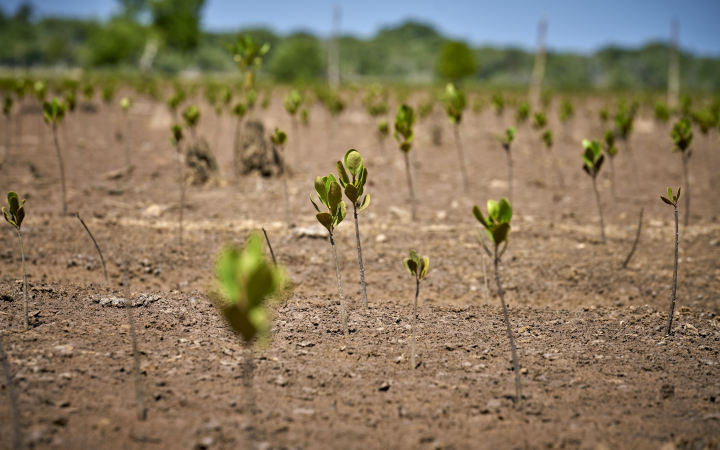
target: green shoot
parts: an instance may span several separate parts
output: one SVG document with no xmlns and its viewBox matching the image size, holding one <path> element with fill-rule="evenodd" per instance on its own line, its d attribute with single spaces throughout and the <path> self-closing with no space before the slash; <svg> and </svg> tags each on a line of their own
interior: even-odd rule
<svg viewBox="0 0 720 450">
<path fill-rule="evenodd" d="M 52 127 L 54 142 L 59 163 L 62 187 L 63 215 L 67 215 L 66 188 L 64 169 L 64 165 L 60 148 L 57 136 L 57 128 L 62 121 L 65 113 L 65 105 L 55 97 L 51 102 L 43 102 L 43 114 L 45 122 Z"/>
<path fill-rule="evenodd" d="M 370 203 L 370 198 L 369 194 L 363 197 L 364 187 L 366 183 L 368 173 L 361 155 L 354 149 L 350 149 L 345 153 L 344 162 L 338 161 L 336 165 L 338 173 L 338 181 L 343 188 L 346 196 L 353 205 L 359 266 L 363 299 L 363 304 L 367 310 L 368 304 L 365 281 L 358 221 L 358 214 L 366 209 Z"/>
<path fill-rule="evenodd" d="M 414 250 L 410 250 L 410 258 L 406 258 L 402 261 L 407 272 L 415 278 L 416 284 L 416 292 L 414 300 L 414 309 L 412 317 L 411 342 L 411 369 L 416 369 L 418 365 L 416 365 L 416 348 L 415 339 L 416 331 L 417 309 L 420 282 L 426 275 L 429 269 L 429 257 L 424 257 L 420 258 Z"/>
<path fill-rule="evenodd" d="M 509 195 L 510 201 L 512 201 L 513 195 L 513 168 L 511 150 L 511 145 L 514 139 L 516 132 L 515 127 L 511 127 L 506 129 L 504 136 L 497 135 L 496 138 L 501 144 L 503 148 L 506 152 L 507 159 L 508 173 L 508 183 Z"/>
<path fill-rule="evenodd" d="M 239 101 L 232 109 L 230 113 L 236 117 L 236 121 L 234 134 L 233 153 L 233 166 L 236 177 L 239 177 L 242 172 L 240 161 L 238 157 L 239 152 L 238 148 L 243 119 L 247 109 L 245 104 Z"/>
<path fill-rule="evenodd" d="M 528 103 L 524 102 L 518 106 L 516 111 L 515 118 L 516 124 L 519 126 L 526 122 L 529 118 L 530 114 L 530 107 Z"/>
<path fill-rule="evenodd" d="M 21 246 L 21 254 L 23 271 L 24 301 L 24 328 L 27 332 L 29 328 L 28 303 L 28 289 L 24 249 L 21 232 L 21 226 L 25 216 L 24 204 L 25 200 L 20 200 L 18 195 L 15 191 L 10 191 L 7 196 L 8 202 L 8 208 L 3 207 L 1 209 L 6 221 L 11 225 L 16 228 Z"/>
<path fill-rule="evenodd" d="M 182 116 L 185 122 L 186 127 L 189 129 L 193 138 L 193 142 L 197 145 L 197 137 L 195 129 L 199 121 L 201 113 L 200 112 L 196 105 L 190 105 L 182 112 Z"/>
<path fill-rule="evenodd" d="M 279 156 L 280 165 L 283 183 L 283 191 L 285 203 L 286 215 L 286 220 L 288 227 L 292 228 L 293 224 L 288 192 L 287 179 L 289 175 L 286 163 L 285 153 L 284 151 L 287 140 L 287 134 L 276 127 L 273 134 L 271 136 L 271 141 L 275 149 L 279 149 L 279 152 L 276 152 Z"/>
<path fill-rule="evenodd" d="M 406 104 L 403 104 L 398 107 L 394 125 L 394 136 L 399 145 L 400 150 L 403 152 L 411 204 L 411 215 L 413 220 L 416 220 L 416 206 L 414 189 L 409 158 L 409 153 L 412 147 L 412 143 L 414 139 L 413 127 L 415 120 L 414 110 Z"/>
<path fill-rule="evenodd" d="M 553 131 L 550 129 L 546 129 L 543 133 L 541 137 L 544 145 L 547 150 L 551 155 L 554 170 L 559 184 L 563 190 L 565 186 L 564 178 L 560 169 L 559 164 L 557 159 L 552 151 L 554 140 Z"/>
<path fill-rule="evenodd" d="M 130 107 L 131 103 L 129 97 L 123 97 L 120 102 L 120 107 L 126 122 L 125 151 L 125 165 L 128 166 L 131 164 L 131 151 L 130 128 L 130 120 L 128 115 L 128 111 Z"/>
<path fill-rule="evenodd" d="M 590 141 L 586 139 L 581 142 L 585 150 L 582 155 L 583 165 L 583 169 L 592 179 L 596 202 L 599 214 L 602 242 L 604 244 L 606 244 L 604 229 L 604 224 L 601 203 L 596 181 L 597 176 L 602 166 L 604 159 L 601 146 L 598 141 Z"/>
<path fill-rule="evenodd" d="M 227 44 L 226 46 L 233 55 L 233 58 L 244 78 L 244 89 L 247 91 L 253 90 L 255 83 L 255 74 L 261 67 L 263 57 L 267 54 L 270 49 L 270 43 L 261 44 L 253 42 L 252 36 L 247 35 L 244 37 L 239 37 L 235 44 Z"/>
<path fill-rule="evenodd" d="M 452 83 L 448 83 L 442 98 L 443 106 L 450 121 L 453 125 L 454 137 L 462 176 L 464 192 L 468 193 L 469 187 L 469 183 L 464 158 L 462 145 L 459 134 L 459 128 L 462 118 L 462 113 L 466 106 L 466 102 L 465 95 L 455 87 Z"/>
<path fill-rule="evenodd" d="M 505 106 L 505 101 L 503 96 L 502 93 L 495 93 L 492 97 L 492 106 L 495 111 L 496 114 L 499 118 L 503 114 Z"/>
<path fill-rule="evenodd" d="M 688 164 L 692 153 L 691 145 L 693 140 L 692 126 L 689 119 L 683 118 L 675 123 L 671 132 L 671 136 L 673 143 L 673 152 L 680 152 L 682 156 L 683 174 L 686 193 L 686 206 L 684 216 L 684 226 L 687 226 L 689 222 L 690 208 L 689 172 Z"/>
<path fill-rule="evenodd" d="M 334 241 L 334 229 L 345 218 L 347 211 L 346 205 L 342 200 L 342 188 L 332 173 L 325 177 L 316 177 L 314 181 L 315 190 L 319 200 L 327 211 L 321 211 L 311 194 L 310 199 L 317 212 L 316 218 L 329 232 L 331 244 L 335 260 L 337 280 L 341 306 L 341 319 L 343 332 L 346 337 L 348 333 L 346 313 L 339 266 L 336 249 Z"/>
<path fill-rule="evenodd" d="M 474 216 L 484 227 L 485 233 L 493 247 L 493 252 L 486 245 L 479 229 L 477 233 L 478 237 L 483 248 L 489 257 L 494 260 L 495 275 L 498 289 L 511 348 L 515 375 L 516 403 L 520 405 L 521 399 L 520 368 L 514 339 L 509 318 L 507 307 L 504 301 L 504 292 L 500 281 L 498 268 L 500 259 L 507 248 L 509 241 L 509 234 L 511 229 L 512 209 L 511 204 L 504 197 L 498 202 L 487 200 L 487 219 L 476 204 L 473 209 Z"/>
<path fill-rule="evenodd" d="M 661 201 L 674 207 L 675 225 L 675 247 L 674 264 L 673 279 L 671 297 L 671 301 L 666 328 L 665 335 L 669 336 L 671 329 L 676 297 L 677 278 L 678 256 L 678 242 L 679 238 L 678 221 L 677 203 L 679 199 L 681 191 L 680 187 L 678 187 L 676 195 L 673 195 L 672 189 L 668 186 L 667 191 L 668 197 L 661 196 Z"/>
<path fill-rule="evenodd" d="M 179 125 L 173 125 L 171 128 L 171 135 L 169 139 L 170 143 L 176 150 L 176 155 L 178 171 L 178 180 L 180 192 L 179 224 L 178 231 L 178 244 L 180 249 L 182 249 L 183 239 L 183 219 L 184 209 L 185 187 L 185 182 L 183 172 L 183 168 L 181 143 L 184 137 L 182 131 L 182 127 Z"/>
<path fill-rule="evenodd" d="M 614 158 L 618 151 L 617 147 L 615 144 L 615 133 L 611 130 L 607 130 L 604 135 L 604 151 L 609 157 L 611 181 L 611 190 L 613 205 L 617 204 L 616 190 L 615 185 L 615 175 Z"/>
<path fill-rule="evenodd" d="M 299 129 L 297 117 L 297 113 L 303 101 L 303 98 L 297 90 L 293 90 L 286 95 L 283 101 L 284 108 L 291 118 L 292 133 L 295 141 L 295 161 L 299 158 L 301 154 L 299 135 Z"/>
</svg>

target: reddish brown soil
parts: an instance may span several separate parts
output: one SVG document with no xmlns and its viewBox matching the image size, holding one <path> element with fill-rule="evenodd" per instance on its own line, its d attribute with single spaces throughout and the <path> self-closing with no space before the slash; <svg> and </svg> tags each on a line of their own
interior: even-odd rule
<svg viewBox="0 0 720 450">
<path fill-rule="evenodd" d="M 472 192 L 463 194 L 451 130 L 439 116 L 420 122 L 414 155 L 419 221 L 410 222 L 404 166 L 395 145 L 388 139 L 385 157 L 379 150 L 371 122 L 356 102 L 334 122 L 318 106 L 312 110 L 312 125 L 301 132 L 299 149 L 289 144 L 291 205 L 295 224 L 304 227 L 316 224 L 309 198 L 312 175 L 329 173 L 348 148 L 361 150 L 369 170 L 371 207 L 359 217 L 370 310 L 362 308 L 353 225 L 349 217 L 337 230 L 338 255 L 350 311 L 350 337 L 339 332 L 339 305 L 331 247 L 326 239 L 296 238 L 286 226 L 280 181 L 249 176 L 236 183 L 230 171 L 232 124 L 208 111 L 199 130 L 218 150 L 227 185 L 189 188 L 184 249 L 177 248 L 178 189 L 173 149 L 167 143 L 168 116 L 163 106 L 139 102 L 133 108 L 133 160 L 137 166 L 131 180 L 105 180 L 103 174 L 124 164 L 123 144 L 114 141 L 115 130 L 123 127 L 122 117 L 103 108 L 99 114 L 76 113 L 60 135 L 69 179 L 69 211 L 80 211 L 105 253 L 112 287 L 106 289 L 96 251 L 76 217 L 63 217 L 57 163 L 49 131 L 38 137 L 38 115 L 24 115 L 22 147 L 14 146 L 0 173 L 0 191 L 17 190 L 28 203 L 23 231 L 31 290 L 31 331 L 23 333 L 20 253 L 16 234 L 8 224 L 0 228 L 0 325 L 18 393 L 24 443 L 35 448 L 246 448 L 252 435 L 260 448 L 286 449 L 343 448 L 649 448 L 716 448 L 720 439 L 720 199 L 717 195 L 718 142 L 716 132 L 698 142 L 691 164 L 691 226 L 681 226 L 677 308 L 673 335 L 663 337 L 672 279 L 674 225 L 672 208 L 659 201 L 667 186 L 682 185 L 680 156 L 671 152 L 666 130 L 641 117 L 631 141 L 636 170 L 623 146 L 616 160 L 618 203 L 612 204 L 607 166 L 599 179 L 608 243 L 601 246 L 591 179 L 580 170 L 580 139 L 600 135 L 595 118 L 600 101 L 579 104 L 577 117 L 564 133 L 551 115 L 558 142 L 555 148 L 568 188 L 560 189 L 535 133 L 524 125 L 513 148 L 515 167 L 513 232 L 500 269 L 522 369 L 523 402 L 514 406 L 514 375 L 494 278 L 489 278 L 489 307 L 485 303 L 482 262 L 471 205 L 507 195 L 505 155 L 492 133 L 511 123 L 487 111 L 478 117 L 469 112 L 461 128 Z M 213 258 L 226 241 L 240 242 L 264 225 L 278 257 L 296 287 L 286 302 L 274 305 L 273 339 L 267 347 L 254 349 L 253 383 L 256 413 L 251 416 L 242 374 L 248 354 L 220 320 L 205 295 L 212 282 Z M 135 421 L 132 355 L 125 310 L 97 303 L 103 296 L 122 296 L 121 262 L 129 257 L 131 290 L 136 294 L 159 294 L 160 300 L 135 308 L 147 421 Z M 409 368 L 409 325 L 414 283 L 400 262 L 412 247 L 430 258 L 432 267 L 420 290 L 418 342 L 421 365 L 415 372 Z M 0 382 L 0 448 L 11 448 L 11 424 L 5 379 Z M 269 111 L 257 111 L 268 127 L 291 128 L 277 93 Z M 640 206 L 646 209 L 640 245 L 627 270 L 620 269 L 634 238 Z M 442 147 L 432 146 L 429 131 L 435 122 L 444 128 Z"/>
</svg>

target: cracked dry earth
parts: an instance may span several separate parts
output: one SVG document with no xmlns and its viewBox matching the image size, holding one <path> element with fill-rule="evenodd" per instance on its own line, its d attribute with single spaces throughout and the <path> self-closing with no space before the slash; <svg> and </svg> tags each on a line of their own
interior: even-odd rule
<svg viewBox="0 0 720 450">
<path fill-rule="evenodd" d="M 674 235 L 672 211 L 658 199 L 668 185 L 681 185 L 680 158 L 666 150 L 666 131 L 641 118 L 631 141 L 640 172 L 634 172 L 623 153 L 617 158 L 618 202 L 611 203 L 609 176 L 602 172 L 598 183 L 606 217 L 608 245 L 598 245 L 599 232 L 591 181 L 579 170 L 580 139 L 599 133 L 586 117 L 594 117 L 600 102 L 579 105 L 576 120 L 554 149 L 569 188 L 564 190 L 537 169 L 537 138 L 529 128 L 520 128 L 515 153 L 515 209 L 511 242 L 499 268 L 520 358 L 523 401 L 514 405 L 514 376 L 497 290 L 491 278 L 488 306 L 472 205 L 505 195 L 505 156 L 491 134 L 502 125 L 490 112 L 468 117 L 461 128 L 471 179 L 471 195 L 463 195 L 449 127 L 441 147 L 432 147 L 430 125 L 446 123 L 441 117 L 419 124 L 413 165 L 420 201 L 418 222 L 410 222 L 401 155 L 377 151 L 371 123 L 356 100 L 340 118 L 333 135 L 326 132 L 329 123 L 315 106 L 312 125 L 303 134 L 289 188 L 295 229 L 285 227 L 280 182 L 251 176 L 236 182 L 225 170 L 230 186 L 188 188 L 185 247 L 176 248 L 176 220 L 179 207 L 172 147 L 168 147 L 164 106 L 138 103 L 133 117 L 138 165 L 131 179 L 110 180 L 101 175 L 122 166 L 122 146 L 112 141 L 118 118 L 111 112 L 67 118 L 75 123 L 61 139 L 67 160 L 70 211 L 80 211 L 106 255 L 110 284 L 106 289 L 96 251 L 77 218 L 62 217 L 56 165 L 51 141 L 31 134 L 36 116 L 28 115 L 20 153 L 16 147 L 0 173 L 0 191 L 16 190 L 27 200 L 24 236 L 30 286 L 31 331 L 22 332 L 22 296 L 17 236 L 9 226 L 0 226 L 0 328 L 18 396 L 24 445 L 40 449 L 250 449 L 250 437 L 258 449 L 464 449 L 468 448 L 549 449 L 714 449 L 720 445 L 720 234 L 713 168 L 718 156 L 700 147 L 691 163 L 693 206 L 690 227 L 681 226 L 678 301 L 672 335 L 662 336 L 670 294 Z M 286 267 L 295 291 L 273 306 L 273 338 L 250 353 L 225 327 L 208 300 L 214 256 L 226 241 L 241 243 L 262 225 L 267 229 L 279 262 Z M 361 151 L 369 169 L 370 208 L 359 217 L 370 310 L 362 309 L 353 225 L 349 219 L 338 227 L 336 241 L 349 310 L 350 336 L 341 336 L 334 264 L 328 240 L 314 236 L 314 211 L 308 200 L 314 174 L 334 170 L 334 162 L 351 146 Z M 409 337 L 414 283 L 400 263 L 411 247 L 430 257 L 430 271 L 421 286 L 418 325 L 419 369 L 409 370 Z M 121 265 L 128 258 L 147 421 L 136 421 L 133 364 L 123 297 Z M 5 378 L 0 381 L 0 448 L 12 448 L 12 433 Z M 231 122 L 219 126 L 218 157 L 223 168 L 230 166 Z M 270 109 L 259 114 L 268 126 L 290 127 L 277 95 Z M 633 243 L 640 206 L 646 210 L 639 248 L 626 270 L 619 268 Z M 200 134 L 213 135 L 216 124 L 201 123 Z M 248 388 L 247 367 L 254 367 Z"/>
</svg>

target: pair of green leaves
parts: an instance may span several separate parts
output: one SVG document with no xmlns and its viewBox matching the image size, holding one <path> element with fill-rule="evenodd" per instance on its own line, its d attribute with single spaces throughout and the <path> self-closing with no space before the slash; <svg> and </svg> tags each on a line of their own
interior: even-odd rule
<svg viewBox="0 0 720 450">
<path fill-rule="evenodd" d="M 414 138 L 413 129 L 412 130 L 415 120 L 414 110 L 406 104 L 399 105 L 395 119 L 394 128 L 395 129 L 394 136 L 400 145 L 400 149 L 404 152 L 408 152 L 411 150 L 412 144 Z"/>
<path fill-rule="evenodd" d="M 496 135 L 497 140 L 501 143 L 504 150 L 508 151 L 514 139 L 516 132 L 516 127 L 510 127 L 506 129 L 506 130 L 504 135 Z"/>
<path fill-rule="evenodd" d="M 482 224 L 489 239 L 497 246 L 508 240 L 508 236 L 511 228 L 510 222 L 512 218 L 512 207 L 507 199 L 501 198 L 499 202 L 492 200 L 488 200 L 487 205 L 488 218 L 484 217 L 480 209 L 476 204 L 473 208 L 473 213 L 477 220 Z"/>
<path fill-rule="evenodd" d="M 552 130 L 548 129 L 542 135 L 542 140 L 546 148 L 549 149 L 553 146 L 554 139 Z"/>
<path fill-rule="evenodd" d="M 52 125 L 59 124 L 62 120 L 64 116 L 65 112 L 65 106 L 63 102 L 57 98 L 53 98 L 50 102 L 45 101 L 43 104 L 43 113 L 44 119 L 47 123 Z"/>
<path fill-rule="evenodd" d="M 200 112 L 199 108 L 195 105 L 190 105 L 182 112 L 182 116 L 185 121 L 188 128 L 192 128 L 196 126 L 199 121 L 200 117 Z"/>
<path fill-rule="evenodd" d="M 458 124 L 462 121 L 462 113 L 466 106 L 466 102 L 465 95 L 457 89 L 453 83 L 448 83 L 441 99 L 443 104 L 444 109 L 451 123 Z"/>
<path fill-rule="evenodd" d="M 263 253 L 263 242 L 260 236 L 254 235 L 248 239 L 245 248 L 241 250 L 232 246 L 225 248 L 218 257 L 216 264 L 216 278 L 222 298 L 217 305 L 228 323 L 247 343 L 258 334 L 266 334 L 269 330 L 269 319 L 263 304 L 266 299 L 274 294 L 284 285 L 285 277 L 283 271 L 266 260 Z"/>
<path fill-rule="evenodd" d="M 171 145 L 177 147 L 180 142 L 182 141 L 183 137 L 182 128 L 180 125 L 176 124 L 171 126 L 171 137 L 169 138 Z"/>
<path fill-rule="evenodd" d="M 274 130 L 274 132 L 271 136 L 271 140 L 274 145 L 278 147 L 283 147 L 287 141 L 287 134 L 283 131 L 276 127 Z"/>
<path fill-rule="evenodd" d="M 349 149 L 344 156 L 344 162 L 338 161 L 336 165 L 337 166 L 339 182 L 344 189 L 345 195 L 357 209 L 358 214 L 366 209 L 370 203 L 370 196 L 366 195 L 359 201 L 363 194 L 368 172 L 364 165 L 364 162 L 360 154 L 354 149 Z"/>
<path fill-rule="evenodd" d="M 617 146 L 615 144 L 615 133 L 611 130 L 607 130 L 604 135 L 605 149 L 606 153 L 611 157 L 613 157 L 617 154 L 618 150 Z"/>
<path fill-rule="evenodd" d="M 534 129 L 539 130 L 543 129 L 547 124 L 547 120 L 546 116 L 544 112 L 535 112 L 533 115 L 533 123 L 532 125 Z"/>
<path fill-rule="evenodd" d="M 252 37 L 248 34 L 243 37 L 239 37 L 234 44 L 226 44 L 226 46 L 233 55 L 234 60 L 237 64 L 240 70 L 244 72 L 249 69 L 258 70 L 262 63 L 262 58 L 270 51 L 270 44 L 266 43 L 262 45 L 253 41 Z"/>
<path fill-rule="evenodd" d="M 7 196 L 9 208 L 2 207 L 2 212 L 6 221 L 19 230 L 25 215 L 24 206 L 25 200 L 20 200 L 18 195 L 15 191 L 10 191 Z"/>
<path fill-rule="evenodd" d="M 293 89 L 284 97 L 283 102 L 284 107 L 287 112 L 292 116 L 296 114 L 299 108 L 302 103 L 302 97 L 298 91 Z"/>
<path fill-rule="evenodd" d="M 668 197 L 662 196 L 661 197 L 661 198 L 665 203 L 673 206 L 677 206 L 677 202 L 680 197 L 681 189 L 679 186 L 677 190 L 677 195 L 673 195 L 672 189 L 668 186 L 667 191 Z"/>
<path fill-rule="evenodd" d="M 425 276 L 429 269 L 429 258 L 427 257 L 420 258 L 414 250 L 410 250 L 410 257 L 403 260 L 404 266 L 407 272 L 415 277 L 417 281 L 421 281 Z"/>
<path fill-rule="evenodd" d="M 340 184 L 332 173 L 325 177 L 316 177 L 314 183 L 315 189 L 321 204 L 325 206 L 328 212 L 322 211 L 321 212 L 311 193 L 310 199 L 317 212 L 316 218 L 329 232 L 332 236 L 335 227 L 340 224 L 347 214 L 347 209 L 346 205 L 342 200 L 342 190 Z"/>
<path fill-rule="evenodd" d="M 582 155 L 583 165 L 583 169 L 586 173 L 594 178 L 596 177 L 600 170 L 604 159 L 601 146 L 599 142 L 595 140 L 589 141 L 591 140 L 583 139 L 582 144 L 585 150 Z"/>
<path fill-rule="evenodd" d="M 693 136 L 692 127 L 689 119 L 683 118 L 674 124 L 671 133 L 671 137 L 674 145 L 673 147 L 673 151 L 677 151 L 684 152 L 689 149 L 690 145 L 692 144 Z"/>
</svg>

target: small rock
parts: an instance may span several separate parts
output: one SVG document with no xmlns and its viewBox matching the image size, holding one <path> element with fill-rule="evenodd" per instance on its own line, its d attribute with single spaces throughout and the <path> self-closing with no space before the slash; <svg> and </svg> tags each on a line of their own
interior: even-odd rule
<svg viewBox="0 0 720 450">
<path fill-rule="evenodd" d="M 486 414 L 499 411 L 499 410 L 501 406 L 501 401 L 498 399 L 490 399 L 486 404 L 484 408 L 481 412 L 481 413 Z"/>
<path fill-rule="evenodd" d="M 66 357 L 72 357 L 73 353 L 73 346 L 71 345 L 58 345 L 54 347 L 54 350 L 58 355 Z"/>
<path fill-rule="evenodd" d="M 389 390 L 391 386 L 389 382 L 386 381 L 382 383 L 378 389 L 379 389 L 379 391 L 385 392 Z"/>
<path fill-rule="evenodd" d="M 213 446 L 215 444 L 215 440 L 213 437 L 209 436 L 202 439 L 196 444 L 194 448 L 197 450 L 206 450 Z"/>
<path fill-rule="evenodd" d="M 294 228 L 291 234 L 291 237 L 296 238 L 300 238 L 304 237 L 311 238 L 316 238 L 325 239 L 329 238 L 329 233 L 327 229 L 323 226 L 319 225 L 314 225 L 307 227 L 298 227 Z"/>
<path fill-rule="evenodd" d="M 51 422 L 55 425 L 63 427 L 67 425 L 68 421 L 68 418 L 65 416 L 60 416 L 56 418 Z"/>
<path fill-rule="evenodd" d="M 670 384 L 663 384 L 661 387 L 660 391 L 660 395 L 663 400 L 670 398 L 674 396 L 674 386 Z"/>
<path fill-rule="evenodd" d="M 387 236 L 384 234 L 378 234 L 375 239 L 377 243 L 382 243 L 387 241 Z"/>
<path fill-rule="evenodd" d="M 286 386 L 288 384 L 288 380 L 285 378 L 281 376 L 278 376 L 275 380 L 275 384 L 282 387 Z"/>
</svg>

